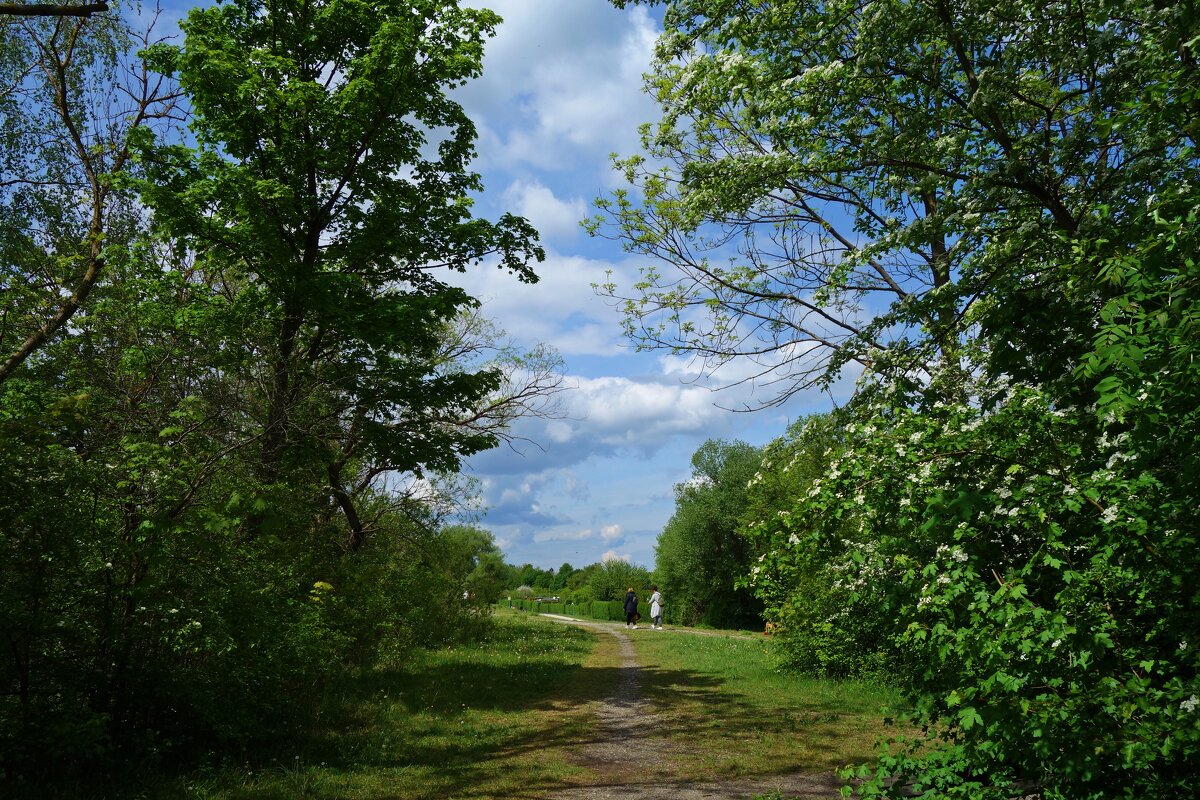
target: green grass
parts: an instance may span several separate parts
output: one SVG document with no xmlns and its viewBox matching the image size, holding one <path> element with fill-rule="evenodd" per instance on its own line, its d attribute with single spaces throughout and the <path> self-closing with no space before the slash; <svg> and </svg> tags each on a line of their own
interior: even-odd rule
<svg viewBox="0 0 1200 800">
<path fill-rule="evenodd" d="M 771 666 L 767 642 L 764 638 L 697 636 L 679 632 L 638 632 L 634 635 L 647 693 L 663 722 L 662 731 L 673 738 L 681 754 L 677 771 L 692 778 L 768 774 L 797 771 L 824 771 L 872 759 L 881 736 L 899 731 L 885 727 L 883 708 L 898 708 L 902 699 L 890 688 L 863 682 L 818 680 L 778 673 Z"/>
<path fill-rule="evenodd" d="M 347 677 L 327 693 L 318 728 L 307 741 L 280 744 L 281 755 L 271 762 L 214 768 L 126 795 L 147 800 L 296 800 L 431 800 L 449 797 L 478 799 L 551 796 L 564 786 L 588 783 L 596 777 L 578 764 L 584 744 L 595 739 L 595 709 L 622 677 L 617 639 L 517 612 L 500 612 L 483 642 L 415 654 L 410 661 Z M 658 735 L 671 739 L 671 761 L 660 766 L 675 780 L 770 774 L 798 770 L 823 771 L 869 758 L 883 727 L 880 706 L 899 702 L 890 691 L 861 683 L 806 680 L 772 672 L 762 637 L 720 637 L 642 630 L 632 633 L 642 665 L 643 689 L 659 715 Z"/>
<path fill-rule="evenodd" d="M 300 798 L 351 800 L 427 800 L 450 797 L 504 798 L 567 782 L 582 771 L 568 763 L 564 753 L 544 748 L 545 742 L 570 741 L 587 736 L 591 719 L 587 706 L 592 694 L 604 695 L 608 688 L 577 680 L 585 662 L 596 640 L 584 631 L 540 620 L 501 615 L 485 641 L 416 655 L 411 662 L 348 678 L 331 690 L 323 707 L 321 727 L 311 741 L 296 744 L 296 755 L 273 764 L 221 769 L 195 775 L 138 796 L 166 800 L 201 797 L 210 800 L 292 800 Z"/>
</svg>

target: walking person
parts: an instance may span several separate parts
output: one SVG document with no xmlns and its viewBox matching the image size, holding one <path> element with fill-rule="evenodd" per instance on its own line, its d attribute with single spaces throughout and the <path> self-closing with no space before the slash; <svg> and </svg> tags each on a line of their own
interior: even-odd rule
<svg viewBox="0 0 1200 800">
<path fill-rule="evenodd" d="M 663 630 L 662 620 L 664 603 L 662 595 L 659 591 L 657 586 L 652 584 L 650 587 L 652 594 L 650 600 L 650 611 L 652 622 L 652 627 L 657 630 Z"/>
<path fill-rule="evenodd" d="M 638 616 L 637 612 L 638 602 L 638 598 L 633 588 L 629 586 L 624 603 L 624 609 L 626 616 L 626 627 L 636 629 Z"/>
</svg>

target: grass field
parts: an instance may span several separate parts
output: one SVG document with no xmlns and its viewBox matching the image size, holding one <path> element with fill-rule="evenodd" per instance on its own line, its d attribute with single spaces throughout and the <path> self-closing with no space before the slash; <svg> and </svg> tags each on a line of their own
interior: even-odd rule
<svg viewBox="0 0 1200 800">
<path fill-rule="evenodd" d="M 615 639 L 516 612 L 498 613 L 491 634 L 482 642 L 416 655 L 411 662 L 347 678 L 328 694 L 320 728 L 309 741 L 295 743 L 294 750 L 264 764 L 217 767 L 129 795 L 147 800 L 292 800 L 300 797 L 334 800 L 431 800 L 448 797 L 492 798 L 527 797 L 585 776 L 571 761 L 571 750 L 595 735 L 594 710 L 618 680 L 619 651 Z M 633 634 L 643 672 L 643 689 L 662 720 L 661 733 L 671 740 L 678 780 L 831 768 L 867 758 L 882 727 L 879 706 L 896 700 L 889 692 L 866 685 L 802 680 L 775 674 L 769 667 L 763 641 L 750 637 L 724 638 L 639 630 Z"/>
<path fill-rule="evenodd" d="M 863 682 L 816 680 L 781 674 L 771 668 L 765 638 L 699 636 L 677 631 L 638 631 L 633 634 L 645 677 L 645 688 L 663 722 L 664 732 L 674 739 L 681 754 L 680 772 L 696 778 L 803 771 L 825 771 L 872 759 L 880 737 L 890 732 L 884 725 L 884 707 L 895 708 L 902 702 L 897 693 L 885 687 Z"/>
</svg>

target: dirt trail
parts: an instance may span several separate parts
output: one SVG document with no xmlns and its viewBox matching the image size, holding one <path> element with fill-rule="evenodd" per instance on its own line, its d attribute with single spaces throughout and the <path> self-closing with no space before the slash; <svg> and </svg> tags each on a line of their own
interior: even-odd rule
<svg viewBox="0 0 1200 800">
<path fill-rule="evenodd" d="M 640 671 L 630 634 L 621 626 L 580 620 L 545 613 L 542 616 L 615 637 L 620 647 L 621 659 L 617 686 L 599 707 L 597 736 L 577 751 L 577 762 L 595 771 L 596 783 L 564 788 L 549 795 L 556 800 L 744 800 L 777 789 L 786 797 L 807 800 L 831 800 L 839 797 L 839 782 L 833 774 L 804 774 L 773 776 L 761 779 L 745 778 L 723 782 L 687 782 L 673 778 L 671 742 L 656 735 L 657 720 L 641 691 Z"/>
</svg>

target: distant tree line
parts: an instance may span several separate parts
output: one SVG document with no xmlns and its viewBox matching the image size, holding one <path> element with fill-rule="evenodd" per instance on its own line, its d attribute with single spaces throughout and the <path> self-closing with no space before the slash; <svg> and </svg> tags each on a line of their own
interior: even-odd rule
<svg viewBox="0 0 1200 800">
<path fill-rule="evenodd" d="M 578 568 L 564 562 L 558 569 L 541 569 L 527 563 L 519 567 L 503 563 L 501 569 L 502 579 L 498 584 L 498 590 L 509 596 L 558 597 L 565 602 L 586 602 L 594 600 L 622 600 L 630 586 L 642 594 L 651 583 L 651 573 L 645 568 L 621 559 L 609 559 Z"/>
</svg>

